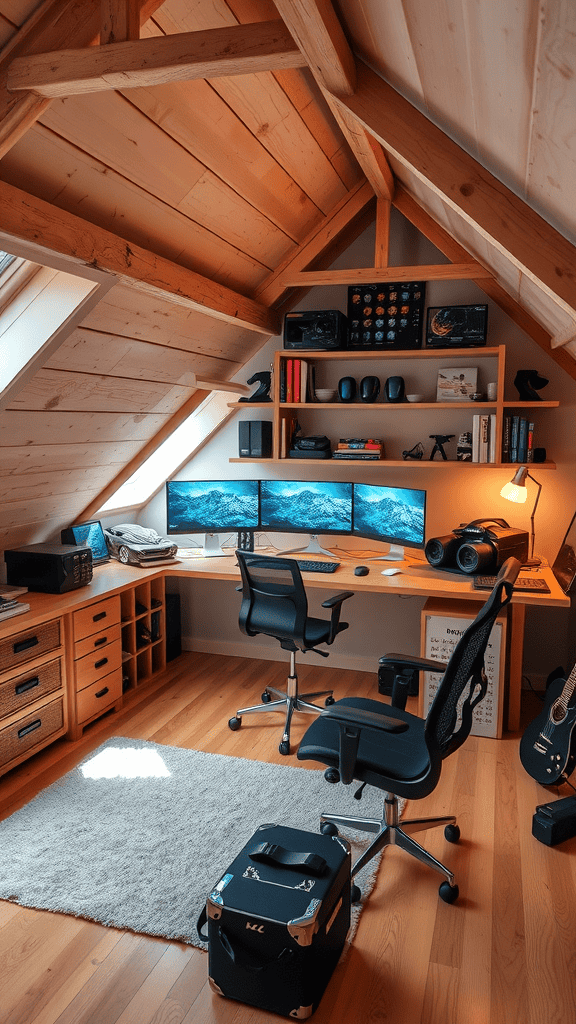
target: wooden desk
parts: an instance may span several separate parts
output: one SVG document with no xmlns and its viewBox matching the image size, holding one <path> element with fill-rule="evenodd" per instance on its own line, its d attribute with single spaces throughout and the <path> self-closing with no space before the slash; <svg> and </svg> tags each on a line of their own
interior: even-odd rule
<svg viewBox="0 0 576 1024">
<path fill-rule="evenodd" d="M 63 734 L 77 739 L 84 727 L 104 712 L 122 705 L 123 689 L 136 687 L 165 668 L 165 579 L 172 577 L 196 579 L 240 581 L 235 556 L 231 550 L 230 556 L 181 560 L 154 568 L 142 569 L 113 562 L 96 568 L 91 584 L 62 595 L 28 593 L 23 599 L 31 605 L 30 612 L 0 622 L 0 655 L 4 644 L 6 660 L 0 663 L 0 694 L 10 694 L 8 713 L 3 714 L 0 700 L 0 775 Z M 337 554 L 341 564 L 333 574 L 303 572 L 307 589 L 429 597 L 462 601 L 482 601 L 482 592 L 474 591 L 471 577 L 450 575 L 414 559 L 392 564 L 402 572 L 384 577 L 381 570 L 391 564 L 380 561 L 369 562 L 370 552 L 356 550 L 353 557 L 341 551 Z M 550 588 L 550 594 L 515 592 L 509 609 L 510 647 L 507 728 L 514 731 L 519 728 L 525 612 L 527 606 L 570 607 L 570 602 L 557 583 L 550 569 L 541 570 Z M 45 650 L 33 646 L 21 661 L 12 657 L 12 640 L 24 640 L 37 631 L 52 637 Z M 139 622 L 150 628 L 154 616 L 158 615 L 159 637 L 143 648 L 138 643 Z M 22 679 L 28 672 L 35 680 L 38 668 L 46 669 L 42 692 Z M 27 696 L 15 707 L 12 692 L 15 681 Z M 354 575 L 355 566 L 362 563 L 369 565 L 369 574 L 360 578 Z M 28 720 L 34 721 L 44 719 L 35 736 L 29 730 Z M 7 755 L 2 759 L 2 741 Z M 26 748 L 17 753 L 21 741 Z M 275 554 L 267 548 L 261 554 Z"/>
</svg>

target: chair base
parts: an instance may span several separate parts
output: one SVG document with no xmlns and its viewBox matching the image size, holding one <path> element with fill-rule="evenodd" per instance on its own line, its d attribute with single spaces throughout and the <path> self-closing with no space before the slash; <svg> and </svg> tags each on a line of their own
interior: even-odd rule
<svg viewBox="0 0 576 1024">
<path fill-rule="evenodd" d="M 410 837 L 414 833 L 438 826 L 455 825 L 456 820 L 455 816 L 414 819 L 399 821 L 398 796 L 385 792 L 382 819 L 372 819 L 345 815 L 321 814 L 320 824 L 330 823 L 338 827 L 348 828 L 372 833 L 376 833 L 376 837 L 367 849 L 358 859 L 352 867 L 352 876 L 356 875 L 372 858 L 387 846 L 396 845 L 420 861 L 444 875 L 450 886 L 454 886 L 454 876 L 452 872 Z"/>
<path fill-rule="evenodd" d="M 298 693 L 298 678 L 295 672 L 294 663 L 294 656 L 291 652 L 291 660 L 290 673 L 287 679 L 287 687 L 286 691 L 271 687 L 267 687 L 265 692 L 275 696 L 277 700 L 270 700 L 257 705 L 240 709 L 236 712 L 236 716 L 229 721 L 230 728 L 238 729 L 242 715 L 257 713 L 262 713 L 286 709 L 284 730 L 279 747 L 280 754 L 290 754 L 290 729 L 292 717 L 295 711 L 315 714 L 320 714 L 324 709 L 312 702 L 314 698 L 332 696 L 333 690 L 319 691 L 302 694 Z"/>
</svg>

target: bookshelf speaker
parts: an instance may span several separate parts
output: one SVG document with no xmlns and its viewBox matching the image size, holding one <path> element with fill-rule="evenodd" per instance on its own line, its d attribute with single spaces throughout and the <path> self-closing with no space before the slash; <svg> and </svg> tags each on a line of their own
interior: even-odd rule
<svg viewBox="0 0 576 1024">
<path fill-rule="evenodd" d="M 272 454 L 272 425 L 271 421 L 253 421 L 245 420 L 239 422 L 239 457 L 266 458 L 270 458 Z"/>
</svg>

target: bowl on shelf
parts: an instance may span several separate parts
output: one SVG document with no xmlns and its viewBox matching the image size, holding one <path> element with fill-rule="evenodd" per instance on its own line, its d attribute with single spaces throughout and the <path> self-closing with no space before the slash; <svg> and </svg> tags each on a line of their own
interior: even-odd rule
<svg viewBox="0 0 576 1024">
<path fill-rule="evenodd" d="M 424 395 L 420 394 L 407 394 L 406 397 L 407 401 L 413 403 L 418 403 L 424 401 Z"/>
<path fill-rule="evenodd" d="M 337 391 L 334 389 L 315 389 L 315 396 L 318 402 L 331 402 L 336 399 Z"/>
</svg>

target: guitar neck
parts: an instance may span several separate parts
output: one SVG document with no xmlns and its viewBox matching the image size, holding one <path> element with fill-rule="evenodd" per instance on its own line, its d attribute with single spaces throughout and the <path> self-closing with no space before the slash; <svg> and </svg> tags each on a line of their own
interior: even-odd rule
<svg viewBox="0 0 576 1024">
<path fill-rule="evenodd" d="M 568 705 L 576 687 L 576 664 L 575 664 L 570 675 L 566 681 L 562 691 L 562 693 L 558 699 L 558 702 L 567 710 Z"/>
</svg>

